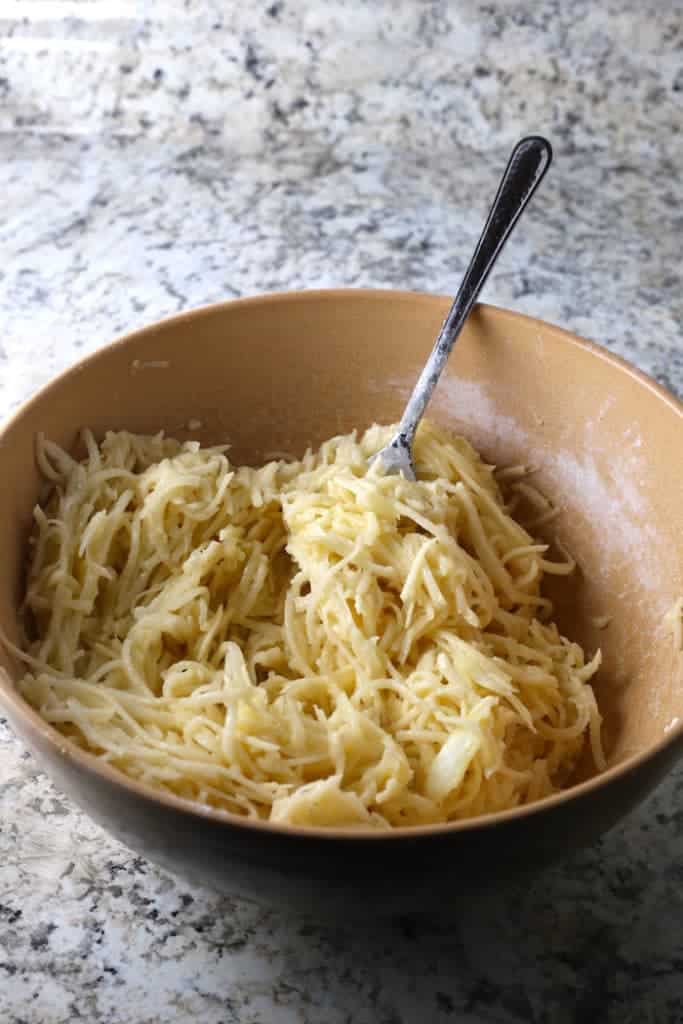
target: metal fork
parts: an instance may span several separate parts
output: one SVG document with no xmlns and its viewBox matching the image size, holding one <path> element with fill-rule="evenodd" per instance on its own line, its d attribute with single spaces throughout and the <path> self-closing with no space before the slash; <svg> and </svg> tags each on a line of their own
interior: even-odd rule
<svg viewBox="0 0 683 1024">
<path fill-rule="evenodd" d="M 389 474 L 401 473 L 406 479 L 416 480 L 412 449 L 416 430 L 452 349 L 495 262 L 515 225 L 544 176 L 552 160 L 552 151 L 549 141 L 539 136 L 528 136 L 517 143 L 510 157 L 481 235 L 456 297 L 442 326 L 430 356 L 409 399 L 395 436 L 372 460 L 380 460 Z"/>
</svg>

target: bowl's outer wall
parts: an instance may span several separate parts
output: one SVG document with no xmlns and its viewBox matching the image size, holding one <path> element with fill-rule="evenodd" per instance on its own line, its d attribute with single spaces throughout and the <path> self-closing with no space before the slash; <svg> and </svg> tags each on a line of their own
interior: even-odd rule
<svg viewBox="0 0 683 1024">
<path fill-rule="evenodd" d="M 578 559 L 580 572 L 559 587 L 558 614 L 564 631 L 591 650 L 601 646 L 605 658 L 597 689 L 604 716 L 611 765 L 656 744 L 683 714 L 683 664 L 664 628 L 664 614 L 683 591 L 683 509 L 679 476 L 682 418 L 680 407 L 614 360 L 548 325 L 482 306 L 471 317 L 433 399 L 429 414 L 438 422 L 465 433 L 487 458 L 502 465 L 523 462 L 536 467 L 538 485 L 562 510 L 552 529 Z M 150 327 L 98 352 L 41 392 L 0 434 L 0 472 L 6 484 L 0 514 L 0 626 L 14 640 L 31 515 L 40 484 L 35 462 L 35 439 L 38 431 L 71 448 L 81 427 L 155 432 L 233 444 L 232 459 L 256 463 L 279 452 L 296 454 L 334 434 L 397 419 L 449 305 L 446 299 L 402 293 L 328 292 L 268 297 L 212 307 Z M 196 817 L 126 790 L 59 753 L 63 740 L 10 699 L 12 720 L 29 747 L 39 752 L 57 782 L 124 841 L 179 870 L 211 877 L 218 884 L 261 895 L 283 886 L 283 867 L 317 898 L 337 892 L 347 901 L 362 891 L 364 870 L 374 890 L 385 889 L 387 903 L 419 903 L 438 890 L 437 877 L 466 869 L 494 872 L 500 846 L 489 826 L 402 840 L 383 855 L 379 846 L 263 832 Z M 657 781 L 681 745 L 673 743 L 603 787 L 503 825 L 509 870 L 546 860 L 590 840 L 612 824 Z M 20 671 L 10 657 L 0 651 L 0 699 L 7 688 Z M 413 863 L 418 856 L 429 874 L 417 893 Z M 595 616 L 612 619 L 605 630 L 596 629 Z M 396 882 L 403 871 L 407 875 L 398 895 Z"/>
<path fill-rule="evenodd" d="M 90 815 L 129 847 L 181 876 L 231 895 L 250 897 L 266 904 L 323 916 L 360 917 L 411 913 L 429 910 L 456 911 L 462 898 L 474 899 L 478 890 L 520 879 L 596 840 L 639 803 L 653 788 L 683 751 L 683 736 L 633 771 L 619 776 L 611 784 L 562 803 L 513 820 L 480 828 L 400 838 L 328 839 L 298 833 L 248 829 L 240 825 L 191 816 L 137 792 L 125 792 L 116 782 L 60 753 L 46 736 L 26 728 L 25 720 L 9 712 L 12 725 L 30 747 L 59 787 L 76 800 Z"/>
</svg>

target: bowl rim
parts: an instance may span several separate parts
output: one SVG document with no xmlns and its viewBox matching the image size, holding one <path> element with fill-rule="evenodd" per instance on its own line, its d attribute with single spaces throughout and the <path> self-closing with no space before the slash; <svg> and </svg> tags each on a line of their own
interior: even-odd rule
<svg viewBox="0 0 683 1024">
<path fill-rule="evenodd" d="M 415 839 L 452 833 L 487 830 L 548 811 L 614 783 L 683 738 L 683 719 L 673 725 L 654 743 L 616 765 L 575 785 L 529 804 L 490 814 L 451 822 L 379 829 L 368 826 L 338 827 L 293 825 L 245 817 L 192 800 L 132 778 L 79 746 L 45 721 L 35 709 L 24 700 L 4 669 L 0 668 L 0 709 L 4 706 L 58 753 L 88 774 L 93 773 L 146 801 L 219 825 L 298 840 L 346 840 L 380 842 Z M 195 321 L 232 308 L 314 301 L 338 302 L 350 299 L 375 302 L 407 302 L 433 306 L 449 303 L 452 298 L 438 294 L 396 289 L 324 288 L 265 293 L 207 304 L 174 314 L 122 333 L 69 366 L 40 387 L 0 424 L 0 444 L 17 423 L 66 379 L 79 373 L 113 349 L 130 345 L 166 326 Z M 535 324 L 548 331 L 554 344 L 567 344 L 611 365 L 617 372 L 625 374 L 667 406 L 683 425 L 683 403 L 649 376 L 618 355 L 561 327 L 528 315 L 489 304 L 478 303 L 476 309 L 497 319 Z"/>
</svg>

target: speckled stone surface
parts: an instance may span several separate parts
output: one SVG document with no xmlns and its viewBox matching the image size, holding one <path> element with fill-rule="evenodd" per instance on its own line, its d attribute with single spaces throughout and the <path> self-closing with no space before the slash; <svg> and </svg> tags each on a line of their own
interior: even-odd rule
<svg viewBox="0 0 683 1024">
<path fill-rule="evenodd" d="M 683 392 L 681 249 L 683 210 L 683 23 L 681 5 L 653 0 L 483 3 L 478 0 L 283 0 L 250 4 L 230 0 L 21 0 L 0 9 L 0 253 L 0 418 L 56 372 L 120 332 L 177 310 L 231 296 L 303 286 L 391 286 L 450 292 L 457 283 L 511 144 L 525 130 L 546 132 L 555 145 L 556 163 L 486 290 L 485 298 L 572 328 L 628 357 L 678 394 Z M 0 723 L 0 1020 L 5 1024 L 163 1024 L 199 1020 L 204 1024 L 414 1024 L 446 1022 L 662 1024 L 683 1021 L 683 772 L 674 773 L 642 809 L 598 844 L 526 887 L 469 906 L 466 886 L 456 895 L 461 911 L 452 921 L 386 922 L 357 931 L 300 922 L 184 885 L 114 842 L 54 790 L 6 727 Z"/>
</svg>

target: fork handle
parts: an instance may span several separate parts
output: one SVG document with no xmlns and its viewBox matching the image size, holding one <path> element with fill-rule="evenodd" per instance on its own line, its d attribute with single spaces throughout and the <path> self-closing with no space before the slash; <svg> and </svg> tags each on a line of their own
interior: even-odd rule
<svg viewBox="0 0 683 1024">
<path fill-rule="evenodd" d="M 440 331 L 431 354 L 422 371 L 405 409 L 398 432 L 402 444 L 410 449 L 419 423 L 457 338 L 496 260 L 519 218 L 544 176 L 552 160 L 552 148 L 547 140 L 539 136 L 528 136 L 519 141 L 512 152 L 471 261 L 452 305 Z"/>
</svg>

